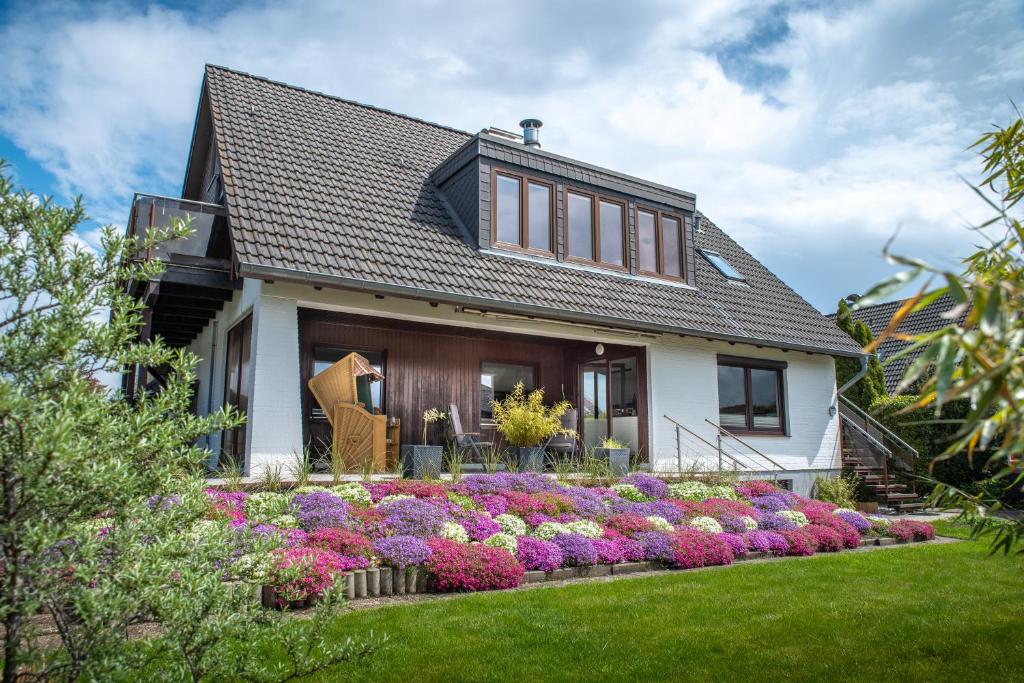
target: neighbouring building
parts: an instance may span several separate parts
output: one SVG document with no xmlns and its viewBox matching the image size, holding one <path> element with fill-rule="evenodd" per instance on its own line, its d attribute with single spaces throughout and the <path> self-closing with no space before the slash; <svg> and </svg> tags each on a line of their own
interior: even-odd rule
<svg viewBox="0 0 1024 683">
<path fill-rule="evenodd" d="M 656 472 L 724 467 L 748 476 L 774 475 L 806 494 L 816 476 L 839 471 L 840 453 L 834 356 L 861 356 L 853 341 L 697 210 L 696 195 L 552 153 L 538 145 L 538 121 L 524 120 L 525 137 L 492 128 L 475 134 L 211 65 L 205 72 L 181 199 L 136 195 L 128 230 L 137 232 L 188 213 L 197 231 L 190 239 L 160 247 L 168 272 L 137 291 L 148 303 L 146 334 L 189 348 L 203 358 L 195 397 L 199 414 L 231 403 L 248 415 L 245 427 L 209 438 L 209 448 L 257 476 L 267 464 L 292 462 L 295 454 L 331 440 L 326 420 L 305 386 L 310 377 L 351 350 L 361 352 L 385 377 L 373 402 L 384 413 L 401 419 L 401 442 L 418 443 L 424 409 L 456 404 L 468 431 L 490 432 L 489 400 L 503 396 L 519 381 L 579 408 L 579 434 L 592 446 L 610 436 L 624 442 Z M 124 379 L 129 393 L 158 382 L 160 369 L 140 369 Z"/>
</svg>

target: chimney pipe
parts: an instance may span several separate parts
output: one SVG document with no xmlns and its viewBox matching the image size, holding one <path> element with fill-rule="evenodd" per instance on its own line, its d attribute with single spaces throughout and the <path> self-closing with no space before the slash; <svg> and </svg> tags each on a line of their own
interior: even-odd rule
<svg viewBox="0 0 1024 683">
<path fill-rule="evenodd" d="M 539 130 L 543 124 L 539 119 L 533 119 L 532 118 L 522 120 L 519 125 L 523 128 L 523 132 L 524 144 L 529 147 L 540 148 L 539 135 Z"/>
</svg>

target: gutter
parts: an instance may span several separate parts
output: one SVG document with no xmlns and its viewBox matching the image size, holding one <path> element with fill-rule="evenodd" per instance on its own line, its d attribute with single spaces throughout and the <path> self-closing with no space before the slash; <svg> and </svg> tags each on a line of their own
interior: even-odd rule
<svg viewBox="0 0 1024 683">
<path fill-rule="evenodd" d="M 286 281 L 301 284 L 317 284 L 375 294 L 382 294 L 461 306 L 467 306 L 542 318 L 553 321 L 573 322 L 588 325 L 598 325 L 641 332 L 656 332 L 718 340 L 735 343 L 836 356 L 861 358 L 863 367 L 856 379 L 860 379 L 866 371 L 866 357 L 861 353 L 767 340 L 741 335 L 733 335 L 681 328 L 661 324 L 633 322 L 633 326 L 625 325 L 623 319 L 609 316 L 569 312 L 539 305 L 497 301 L 453 293 L 408 286 L 371 282 L 362 279 L 287 268 L 246 263 L 241 263 L 237 276 Z"/>
</svg>

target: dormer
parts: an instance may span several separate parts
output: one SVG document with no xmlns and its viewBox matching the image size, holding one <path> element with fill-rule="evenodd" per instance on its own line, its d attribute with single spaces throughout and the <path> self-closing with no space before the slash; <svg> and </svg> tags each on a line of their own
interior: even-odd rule
<svg viewBox="0 0 1024 683">
<path fill-rule="evenodd" d="M 540 148 L 540 121 L 530 118 L 522 122 L 524 136 L 491 127 L 480 132 L 436 168 L 430 177 L 478 249 L 502 255 L 545 260 L 560 264 L 694 286 L 695 256 L 693 229 L 696 195 L 557 155 Z"/>
</svg>

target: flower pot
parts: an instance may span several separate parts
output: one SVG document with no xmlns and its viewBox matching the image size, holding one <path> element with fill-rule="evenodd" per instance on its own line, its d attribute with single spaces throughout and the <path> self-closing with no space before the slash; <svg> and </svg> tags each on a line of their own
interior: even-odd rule
<svg viewBox="0 0 1024 683">
<path fill-rule="evenodd" d="M 877 513 L 878 511 L 879 505 L 877 501 L 873 501 L 871 502 L 856 502 L 856 509 L 861 512 L 870 513 Z"/>
<path fill-rule="evenodd" d="M 402 469 L 404 477 L 418 479 L 422 479 L 426 477 L 438 477 L 442 471 L 443 465 L 443 451 L 442 446 L 404 445 L 401 448 Z"/>
<path fill-rule="evenodd" d="M 545 450 L 541 447 L 519 447 L 517 450 L 517 456 L 518 470 L 522 472 L 539 472 L 543 471 Z"/>
<path fill-rule="evenodd" d="M 627 474 L 629 469 L 629 454 L 630 452 L 628 448 L 595 448 L 593 452 L 595 458 L 602 460 L 608 463 L 609 473 L 615 476 L 622 476 Z"/>
</svg>

